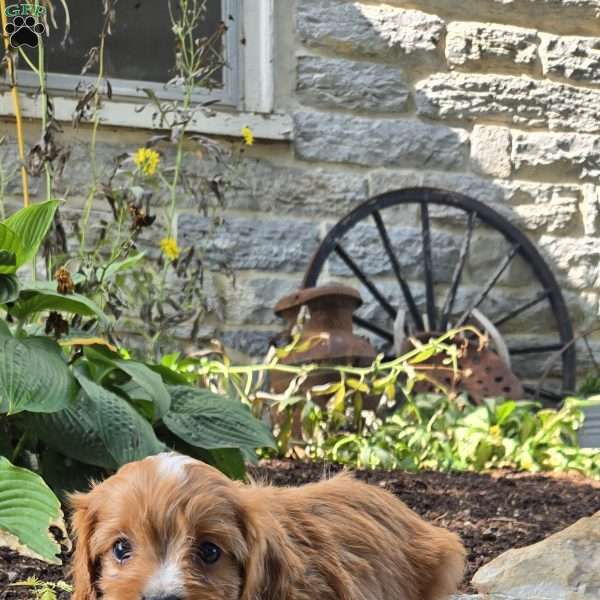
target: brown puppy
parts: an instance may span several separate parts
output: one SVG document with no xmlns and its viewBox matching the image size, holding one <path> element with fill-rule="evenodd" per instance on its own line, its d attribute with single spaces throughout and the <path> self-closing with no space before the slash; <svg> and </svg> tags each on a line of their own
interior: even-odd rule
<svg viewBox="0 0 600 600">
<path fill-rule="evenodd" d="M 299 488 L 279 488 L 237 484 L 203 463 L 177 454 L 161 454 L 126 466 L 88 493 L 73 496 L 73 525 L 77 540 L 73 562 L 74 600 L 324 600 L 442 600 L 455 590 L 463 575 L 464 549 L 456 535 L 425 522 L 391 494 L 345 475 Z"/>
</svg>

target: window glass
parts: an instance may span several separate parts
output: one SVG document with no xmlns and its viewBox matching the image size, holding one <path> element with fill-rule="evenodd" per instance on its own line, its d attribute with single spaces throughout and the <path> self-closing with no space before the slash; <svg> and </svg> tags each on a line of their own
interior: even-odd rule
<svg viewBox="0 0 600 600">
<path fill-rule="evenodd" d="M 112 27 L 112 34 L 106 38 L 106 46 L 104 54 L 104 73 L 107 78 L 165 83 L 174 76 L 175 42 L 169 13 L 168 0 L 119 0 L 115 8 L 115 21 Z M 69 3 L 71 31 L 63 45 L 63 31 L 52 29 L 45 41 L 48 72 L 75 75 L 79 75 L 91 48 L 98 45 L 104 18 L 102 12 L 102 0 L 77 0 Z M 207 4 L 207 13 L 198 26 L 197 37 L 210 36 L 216 31 L 222 19 L 222 0 L 210 0 Z M 221 68 L 214 76 L 216 86 L 222 85 L 223 72 Z M 86 74 L 93 75 L 98 71 L 95 66 Z"/>
</svg>

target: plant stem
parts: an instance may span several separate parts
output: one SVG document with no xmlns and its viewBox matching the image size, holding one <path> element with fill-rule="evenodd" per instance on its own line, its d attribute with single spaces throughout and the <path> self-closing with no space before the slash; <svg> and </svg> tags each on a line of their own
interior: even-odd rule
<svg viewBox="0 0 600 600">
<path fill-rule="evenodd" d="M 20 437 L 11 457 L 11 463 L 15 464 L 24 449 L 28 434 L 25 430 Z"/>
</svg>

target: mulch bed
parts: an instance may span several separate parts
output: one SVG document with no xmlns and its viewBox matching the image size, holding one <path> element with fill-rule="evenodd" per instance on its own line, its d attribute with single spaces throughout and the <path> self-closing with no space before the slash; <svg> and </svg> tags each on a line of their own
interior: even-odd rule
<svg viewBox="0 0 600 600">
<path fill-rule="evenodd" d="M 484 475 L 468 473 L 453 474 L 359 471 L 355 474 L 359 479 L 388 489 L 426 519 L 452 530 L 460 535 L 468 550 L 468 565 L 463 592 L 472 591 L 468 583 L 477 569 L 508 549 L 535 543 L 585 517 L 600 511 L 600 483 L 575 476 L 559 476 L 535 475 L 500 472 Z M 0 547 L 0 600 L 22 600 L 33 597 L 28 591 L 8 587 L 9 583 L 34 575 L 45 581 L 68 580 L 65 569 L 18 557 L 9 551 Z M 268 480 L 275 485 L 297 485 L 314 481 L 338 471 L 340 467 L 289 461 L 268 461 L 251 471 L 255 478 Z"/>
</svg>

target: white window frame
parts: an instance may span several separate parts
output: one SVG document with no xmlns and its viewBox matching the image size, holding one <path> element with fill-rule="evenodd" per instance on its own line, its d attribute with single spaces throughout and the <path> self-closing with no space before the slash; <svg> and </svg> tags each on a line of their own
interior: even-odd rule
<svg viewBox="0 0 600 600">
<path fill-rule="evenodd" d="M 189 126 L 190 131 L 216 135 L 239 136 L 241 128 L 247 126 L 251 128 L 257 138 L 280 140 L 291 139 L 293 130 L 292 121 L 290 115 L 274 113 L 274 0 L 223 0 L 224 16 L 231 14 L 238 17 L 230 25 L 229 38 L 236 43 L 226 43 L 227 61 L 233 68 L 225 67 L 225 86 L 216 97 L 214 92 L 198 92 L 198 102 L 211 98 L 220 99 L 219 104 L 212 106 L 210 116 L 198 111 Z M 140 111 L 140 99 L 147 96 L 135 88 L 147 87 L 144 82 L 112 81 L 113 96 L 112 100 L 104 100 L 99 111 L 100 123 L 110 126 L 149 129 L 156 129 L 158 125 L 150 109 Z M 55 118 L 60 121 L 71 121 L 77 101 L 72 90 L 81 77 L 56 74 L 49 76 L 49 88 L 54 101 Z M 19 72 L 18 77 L 22 114 L 27 118 L 41 118 L 41 104 L 32 92 L 37 88 L 37 81 L 31 78 L 34 74 Z M 5 87 L 0 92 L 0 116 L 14 116 L 14 108 L 10 91 Z M 160 88 L 162 97 L 169 97 L 161 84 L 153 84 L 154 89 Z M 64 87 L 70 87 L 71 93 L 64 91 Z"/>
</svg>

